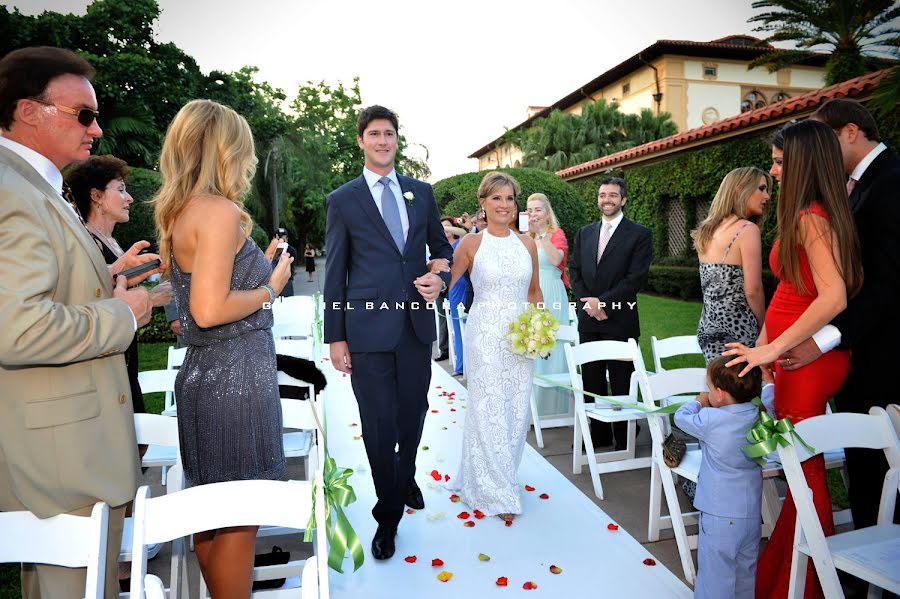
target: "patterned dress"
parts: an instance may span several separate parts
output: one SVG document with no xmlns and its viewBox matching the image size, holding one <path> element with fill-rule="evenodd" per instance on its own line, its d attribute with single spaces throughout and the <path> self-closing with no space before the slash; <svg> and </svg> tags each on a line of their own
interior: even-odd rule
<svg viewBox="0 0 900 599">
<path fill-rule="evenodd" d="M 760 325 L 749 306 L 744 289 L 744 276 L 742 266 L 733 264 L 701 262 L 699 267 L 703 297 L 703 305 L 697 333 L 698 342 L 703 351 L 707 363 L 719 356 L 725 351 L 725 344 L 731 342 L 739 342 L 749 347 L 754 347 L 760 331 Z M 747 225 L 745 224 L 737 232 L 728 245 L 721 259 L 724 262 L 734 242 Z"/>
<path fill-rule="evenodd" d="M 529 420 L 529 410 L 533 360 L 513 353 L 506 337 L 508 326 L 527 306 L 529 286 L 533 271 L 530 253 L 512 230 L 506 237 L 494 237 L 485 230 L 474 260 L 471 277 L 475 292 L 474 302 L 467 322 L 465 338 L 465 369 L 468 381 L 468 407 L 463 438 L 461 466 L 452 486 L 469 506 L 490 515 L 521 512 L 517 473 L 522 457 Z"/>
<path fill-rule="evenodd" d="M 171 267 L 171 277 L 184 340 L 188 347 L 184 362 L 177 376 L 175 385 L 177 401 L 180 447 L 186 480 L 190 486 L 233 480 L 258 479 L 281 479 L 285 473 L 281 408 L 278 389 L 274 340 L 271 331 L 273 318 L 271 310 L 261 309 L 238 321 L 208 328 L 198 327 L 190 312 L 190 288 L 191 274 L 182 272 L 173 256 Z M 268 281 L 272 271 L 271 263 L 249 237 L 235 257 L 231 286 L 231 290 L 251 290 Z"/>
</svg>

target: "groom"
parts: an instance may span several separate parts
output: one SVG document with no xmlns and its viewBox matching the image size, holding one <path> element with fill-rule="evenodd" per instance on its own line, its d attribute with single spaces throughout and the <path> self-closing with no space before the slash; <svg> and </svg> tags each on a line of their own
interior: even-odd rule
<svg viewBox="0 0 900 599">
<path fill-rule="evenodd" d="M 395 550 L 394 538 L 405 504 L 414 509 L 424 509 L 424 498 L 414 479 L 416 454 L 428 408 L 427 394 L 431 376 L 431 346 L 436 336 L 433 313 L 427 303 L 435 300 L 450 283 L 449 271 L 437 276 L 426 271 L 426 245 L 432 258 L 451 260 L 453 252 L 444 235 L 431 185 L 396 173 L 395 158 L 398 147 L 398 119 L 388 108 L 375 105 L 365 109 L 359 114 L 357 143 L 366 158 L 362 175 L 329 194 L 327 201 L 324 341 L 330 344 L 330 358 L 335 368 L 351 376 L 352 387 L 358 403 L 364 440 L 378 500 L 371 513 L 379 524 L 372 542 L 372 556 L 380 560 L 391 558 Z"/>
</svg>

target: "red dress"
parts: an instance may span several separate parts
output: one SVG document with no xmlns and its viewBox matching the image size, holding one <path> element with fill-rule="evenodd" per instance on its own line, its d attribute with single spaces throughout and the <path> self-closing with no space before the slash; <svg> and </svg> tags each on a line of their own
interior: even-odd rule
<svg viewBox="0 0 900 599">
<path fill-rule="evenodd" d="M 792 371 L 785 371 L 775 363 L 775 408 L 778 419 L 788 418 L 794 423 L 810 417 L 825 414 L 827 400 L 838 392 L 847 376 L 850 362 L 849 351 L 832 350 L 806 366 Z M 789 490 L 772 534 L 758 561 L 756 586 L 756 599 L 779 599 L 787 596 L 795 525 L 796 510 Z M 779 284 L 766 313 L 765 321 L 768 341 L 772 342 L 791 326 L 817 297 L 817 293 L 808 258 L 802 246 L 798 246 L 801 272 L 807 293 L 801 295 L 791 283 L 781 278 L 777 254 L 779 244 L 776 240 L 769 257 L 770 267 L 779 277 Z M 803 463 L 803 470 L 813 494 L 813 500 L 826 537 L 834 533 L 831 499 L 827 487 L 823 455 L 819 455 Z M 808 566 L 804 598 L 824 597 L 811 559 Z M 807 211 L 828 218 L 820 203 L 813 203 Z"/>
</svg>

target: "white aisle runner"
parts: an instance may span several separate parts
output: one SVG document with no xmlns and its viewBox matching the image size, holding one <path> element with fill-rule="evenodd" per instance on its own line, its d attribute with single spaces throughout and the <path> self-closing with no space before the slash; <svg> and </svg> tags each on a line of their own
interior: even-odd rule
<svg viewBox="0 0 900 599">
<path fill-rule="evenodd" d="M 355 574 L 350 556 L 344 559 L 344 575 L 330 571 L 331 594 L 337 598 L 404 598 L 447 597 L 475 599 L 519 593 L 528 581 L 538 586 L 533 592 L 568 598 L 587 591 L 592 596 L 659 599 L 692 596 L 691 590 L 661 564 L 645 565 L 653 556 L 623 529 L 610 530 L 611 519 L 531 447 L 527 444 L 519 472 L 524 511 L 509 528 L 497 517 L 474 518 L 470 506 L 449 500 L 452 493 L 444 488 L 443 475 L 456 475 L 466 410 L 466 389 L 434 362 L 429 396 L 430 408 L 418 454 L 416 479 L 423 492 L 426 508 L 403 517 L 396 540 L 397 550 L 393 559 L 379 562 L 370 556 L 370 544 L 377 525 L 371 515 L 375 495 L 361 434 L 358 412 L 349 379 L 323 361 L 319 363 L 329 380 L 326 402 L 329 451 L 339 465 L 355 470 L 350 480 L 359 500 L 345 510 L 366 552 L 366 562 Z M 446 583 L 437 578 L 444 571 L 453 575 Z M 508 587 L 497 586 L 499 577 L 506 577 Z M 440 484 L 431 477 L 432 470 L 442 475 Z M 470 512 L 467 520 L 457 518 L 462 511 Z M 550 566 L 561 568 L 561 574 L 551 574 Z M 434 559 L 443 560 L 443 566 L 431 566 Z M 479 560 L 479 553 L 489 557 L 489 561 Z M 526 492 L 525 484 L 536 490 Z"/>
</svg>

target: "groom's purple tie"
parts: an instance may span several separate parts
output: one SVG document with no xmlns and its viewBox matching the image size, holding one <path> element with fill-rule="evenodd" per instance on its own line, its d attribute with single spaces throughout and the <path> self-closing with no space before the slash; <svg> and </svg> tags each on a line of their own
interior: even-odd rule
<svg viewBox="0 0 900 599">
<path fill-rule="evenodd" d="M 383 190 L 381 200 L 382 215 L 385 223 L 398 249 L 402 255 L 405 245 L 401 219 L 395 196 L 390 187 L 391 180 L 387 177 L 383 177 L 378 180 L 383 186 Z"/>
</svg>

